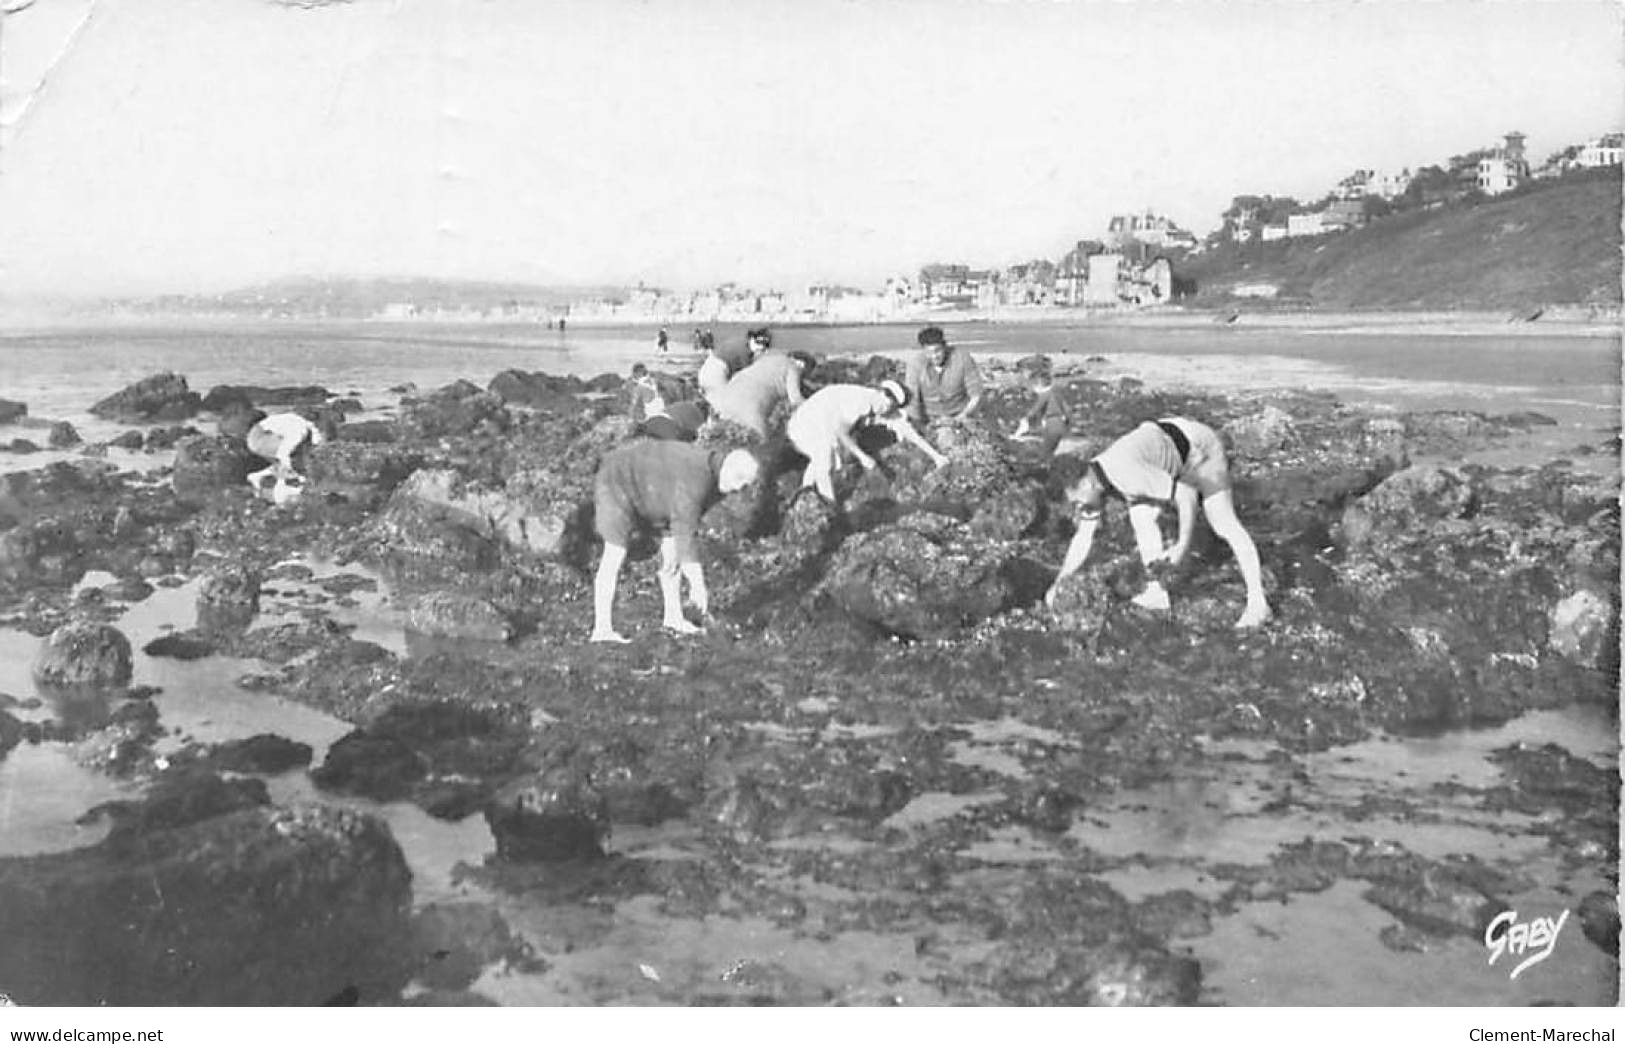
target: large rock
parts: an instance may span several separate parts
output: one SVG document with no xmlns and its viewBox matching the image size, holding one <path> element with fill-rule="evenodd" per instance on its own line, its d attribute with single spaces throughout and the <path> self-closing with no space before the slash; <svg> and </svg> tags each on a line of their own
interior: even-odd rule
<svg viewBox="0 0 1625 1044">
<path fill-rule="evenodd" d="M 485 816 L 496 842 L 498 858 L 511 861 L 542 862 L 597 858 L 604 854 L 603 845 L 611 830 L 606 800 L 579 774 L 556 771 L 514 782 L 501 790 L 485 808 Z"/>
<path fill-rule="evenodd" d="M 247 477 L 257 462 L 240 440 L 222 436 L 194 435 L 181 440 L 177 447 L 171 483 L 176 494 L 187 500 L 206 497 L 218 490 L 240 486 L 247 490 Z"/>
<path fill-rule="evenodd" d="M 530 743 L 529 720 L 519 709 L 488 704 L 476 705 L 446 700 L 404 703 L 388 707 L 367 724 L 333 743 L 322 764 L 310 773 L 322 789 L 384 801 L 413 800 L 433 815 L 455 820 L 479 810 L 499 786 L 523 772 L 522 754 Z"/>
<path fill-rule="evenodd" d="M 1341 524 L 1344 542 L 1351 547 L 1365 544 L 1386 532 L 1402 531 L 1415 535 L 1418 529 L 1436 521 L 1471 517 L 1479 503 L 1478 489 L 1467 475 L 1455 469 L 1424 465 L 1410 467 L 1391 475 L 1345 509 Z"/>
<path fill-rule="evenodd" d="M 282 407 L 321 406 L 332 396 L 327 389 L 320 386 L 282 386 L 274 387 L 219 385 L 213 387 L 200 403 L 202 409 L 219 413 L 244 406 L 254 407 L 275 406 Z"/>
<path fill-rule="evenodd" d="M 1591 590 L 1580 590 L 1564 598 L 1553 607 L 1549 616 L 1549 645 L 1557 653 L 1581 665 L 1593 668 L 1602 667 L 1611 639 L 1618 643 L 1617 612 L 1609 597 Z"/>
<path fill-rule="evenodd" d="M 432 439 L 456 436 L 496 436 L 507 432 L 512 424 L 512 416 L 501 398 L 465 383 L 452 385 L 408 406 L 401 420 L 402 427 L 415 438 Z"/>
<path fill-rule="evenodd" d="M 578 500 L 560 500 L 561 485 L 538 475 L 518 475 L 503 489 L 485 489 L 465 481 L 460 474 L 447 470 L 421 470 L 411 475 L 393 494 L 385 516 L 404 520 L 414 515 L 448 522 L 489 541 L 542 557 L 573 559 L 590 540 L 590 493 Z"/>
<path fill-rule="evenodd" d="M 405 981 L 396 959 L 410 939 L 411 876 L 400 849 L 381 820 L 349 810 L 252 808 L 177 826 L 143 829 L 74 851 L 0 861 L 0 980 L 13 1000 L 24 1005 L 72 1006 L 129 1005 L 315 1005 L 348 989 L 366 1003 L 393 998 Z"/>
<path fill-rule="evenodd" d="M 65 585 L 77 582 L 85 573 L 85 552 L 73 529 L 60 522 L 47 519 L 28 525 L 19 526 L 0 535 L 0 580 L 19 585 L 38 583 Z"/>
<path fill-rule="evenodd" d="M 101 400 L 91 407 L 90 412 L 99 417 L 127 423 L 186 420 L 195 415 L 201 407 L 201 396 L 189 389 L 185 378 L 170 371 L 143 379 Z"/>
<path fill-rule="evenodd" d="M 128 684 L 132 675 L 132 651 L 128 638 L 115 627 L 103 623 L 76 621 L 58 627 L 40 646 L 32 671 L 35 683 L 42 686 L 70 688 L 117 688 Z"/>
<path fill-rule="evenodd" d="M 1261 457 L 1288 449 L 1297 442 L 1298 437 L 1291 415 L 1274 405 L 1267 405 L 1257 413 L 1234 419 L 1224 425 L 1222 432 L 1236 455 L 1243 457 Z"/>
<path fill-rule="evenodd" d="M 312 493 L 336 493 L 364 505 L 373 506 L 391 493 L 422 464 L 421 454 L 383 442 L 350 441 L 343 438 L 317 446 L 307 457 L 307 473 Z"/>
<path fill-rule="evenodd" d="M 11 424 L 16 422 L 27 415 L 28 408 L 26 404 L 18 401 L 0 398 L 0 424 Z"/>
<path fill-rule="evenodd" d="M 226 406 L 221 412 L 216 426 L 216 434 L 244 440 L 254 425 L 268 416 L 265 411 L 245 403 Z"/>
<path fill-rule="evenodd" d="M 845 612 L 890 634 L 913 639 L 950 637 L 1011 605 L 1016 593 L 1004 570 L 1011 557 L 1007 548 L 976 541 L 963 524 L 942 516 L 921 513 L 846 540 L 835 554 L 822 588 Z"/>
<path fill-rule="evenodd" d="M 505 642 L 513 635 L 513 627 L 505 615 L 488 601 L 474 597 L 437 590 L 414 599 L 408 612 L 406 624 L 407 629 L 421 634 L 479 641 Z"/>
<path fill-rule="evenodd" d="M 501 372 L 492 379 L 487 390 L 504 403 L 561 412 L 575 412 L 582 405 L 574 395 L 585 388 L 580 380 L 572 376 L 555 376 L 539 372 L 526 372 L 514 369 Z"/>
</svg>

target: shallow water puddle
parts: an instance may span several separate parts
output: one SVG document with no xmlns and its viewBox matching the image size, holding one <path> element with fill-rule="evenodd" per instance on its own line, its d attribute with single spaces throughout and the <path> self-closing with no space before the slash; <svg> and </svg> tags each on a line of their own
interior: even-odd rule
<svg viewBox="0 0 1625 1044">
<path fill-rule="evenodd" d="M 849 931 L 826 937 L 752 918 L 676 918 L 662 912 L 659 897 L 639 897 L 620 903 L 599 918 L 592 941 L 564 950 L 560 919 L 545 911 L 503 905 L 503 912 L 513 926 L 529 937 L 552 967 L 545 975 L 514 974 L 491 968 L 472 988 L 505 1004 L 526 1005 L 747 1003 L 769 1001 L 780 1004 L 940 1004 L 948 1001 L 933 980 L 946 966 L 945 959 L 919 953 L 912 935 Z M 955 959 L 964 959 L 968 952 L 955 946 Z"/>
<path fill-rule="evenodd" d="M 901 809 L 881 822 L 886 827 L 904 830 L 928 826 L 955 816 L 962 811 L 982 805 L 1005 800 L 1002 794 L 986 792 L 958 795 L 941 792 L 928 792 L 912 799 Z"/>
<path fill-rule="evenodd" d="M 105 838 L 112 825 L 105 817 L 82 826 L 74 822 L 91 808 L 106 801 L 137 798 L 139 789 L 77 765 L 68 749 L 56 744 L 20 744 L 0 759 L 0 857 L 52 853 L 94 844 Z"/>
<path fill-rule="evenodd" d="M 1047 840 L 1029 829 L 1018 827 L 1005 827 L 991 831 L 988 836 L 963 849 L 960 854 L 969 859 L 992 864 L 1019 864 L 1060 861 L 1065 855 Z"/>
<path fill-rule="evenodd" d="M 1321 893 L 1293 895 L 1284 902 L 1246 904 L 1238 914 L 1215 922 L 1215 930 L 1190 946 L 1203 963 L 1204 991 L 1212 1001 L 1232 1005 L 1436 1005 L 1442 1002 L 1466 1005 L 1527 1005 L 1542 1001 L 1591 1005 L 1610 1002 L 1618 982 L 1615 963 L 1584 937 L 1572 913 L 1559 936 L 1551 958 L 1510 980 L 1507 957 L 1492 968 L 1482 940 L 1462 936 L 1425 940 L 1426 952 L 1397 952 L 1384 945 L 1379 935 L 1394 919 L 1362 897 L 1364 883 L 1341 880 Z M 1519 897 L 1523 917 L 1556 915 L 1574 900 L 1550 894 Z"/>
</svg>

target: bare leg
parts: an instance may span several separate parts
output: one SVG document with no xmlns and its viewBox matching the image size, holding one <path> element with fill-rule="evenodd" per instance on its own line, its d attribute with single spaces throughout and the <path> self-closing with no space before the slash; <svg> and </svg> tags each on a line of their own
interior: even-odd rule
<svg viewBox="0 0 1625 1044">
<path fill-rule="evenodd" d="M 618 580 L 618 574 L 625 557 L 626 548 L 606 542 L 596 574 L 594 585 L 594 627 L 589 641 L 623 643 L 629 640 L 614 630 L 612 623 L 612 606 Z"/>
<path fill-rule="evenodd" d="M 1238 628 L 1258 627 L 1273 616 L 1263 591 L 1260 560 L 1255 544 L 1236 516 L 1231 491 L 1225 490 L 1207 497 L 1203 502 L 1204 513 L 1213 531 L 1228 543 L 1237 560 L 1246 588 L 1246 608 L 1236 624 Z"/>
<path fill-rule="evenodd" d="M 831 450 L 820 450 L 809 454 L 809 464 L 803 475 L 802 487 L 813 486 L 829 502 L 833 504 L 835 500 L 831 469 L 837 462 L 836 454 Z"/>
<path fill-rule="evenodd" d="M 1160 508 L 1153 504 L 1135 503 L 1128 506 L 1128 513 L 1140 559 L 1147 569 L 1163 555 L 1163 537 L 1159 523 Z M 1135 604 L 1148 609 L 1165 611 L 1171 608 L 1168 593 L 1160 581 L 1149 578 L 1145 589 L 1133 599 Z"/>
<path fill-rule="evenodd" d="M 680 634 L 700 633 L 701 629 L 688 621 L 682 614 L 680 592 L 681 576 L 677 559 L 675 539 L 668 536 L 661 541 L 661 561 L 658 574 L 664 605 L 663 626 Z"/>
</svg>

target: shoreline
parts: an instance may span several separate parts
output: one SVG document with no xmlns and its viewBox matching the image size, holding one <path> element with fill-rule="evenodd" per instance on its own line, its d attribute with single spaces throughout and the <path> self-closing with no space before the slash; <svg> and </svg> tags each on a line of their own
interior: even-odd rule
<svg viewBox="0 0 1625 1044">
<path fill-rule="evenodd" d="M 1625 325 L 1617 309 L 1603 311 L 1575 306 L 1554 306 L 1535 318 L 1490 311 L 1251 311 L 1229 308 L 1166 307 L 1107 311 L 1075 309 L 1023 308 L 944 313 L 916 312 L 878 319 L 844 321 L 752 316 L 689 317 L 603 316 L 570 317 L 568 330 L 642 330 L 666 327 L 766 325 L 775 328 L 816 328 L 952 326 L 1034 326 L 1068 328 L 1201 329 L 1259 329 L 1320 334 L 1622 338 Z M 542 323 L 452 318 L 408 320 L 318 317 L 277 319 L 203 316 L 107 317 L 25 317 L 0 314 L 0 338 L 113 329 L 328 328 L 500 330 L 527 329 L 542 333 L 559 333 Z"/>
</svg>

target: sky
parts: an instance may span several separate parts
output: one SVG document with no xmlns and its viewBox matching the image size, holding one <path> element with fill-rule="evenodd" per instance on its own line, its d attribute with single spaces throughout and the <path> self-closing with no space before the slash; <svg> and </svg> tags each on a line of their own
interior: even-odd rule
<svg viewBox="0 0 1625 1044">
<path fill-rule="evenodd" d="M 310 10 L 263 0 L 38 0 L 0 26 L 0 296 L 214 292 L 293 275 L 373 275 L 695 287 L 723 281 L 785 289 L 821 281 L 869 287 L 937 260 L 994 267 L 1062 255 L 1079 239 L 1101 237 L 1112 214 L 1155 211 L 1202 235 L 1238 193 L 1321 197 L 1353 169 L 1417 168 L 1524 132 L 1533 159 L 1625 126 L 1625 6 L 1618 0 L 423 0 L 355 0 Z"/>
</svg>

